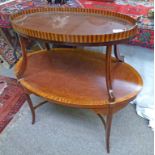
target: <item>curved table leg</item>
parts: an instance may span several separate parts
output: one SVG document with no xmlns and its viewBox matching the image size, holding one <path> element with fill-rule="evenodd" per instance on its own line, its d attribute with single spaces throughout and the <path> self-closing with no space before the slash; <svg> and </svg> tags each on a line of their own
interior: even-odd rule
<svg viewBox="0 0 155 155">
<path fill-rule="evenodd" d="M 32 101 L 29 95 L 27 94 L 26 93 L 26 98 L 30 108 L 32 115 L 32 124 L 36 123 L 35 122 L 35 110 L 33 106 Z"/>
<path fill-rule="evenodd" d="M 105 120 L 101 114 L 97 114 L 98 116 L 101 120 L 103 124 L 105 129 L 106 129 L 106 124 Z"/>
<path fill-rule="evenodd" d="M 26 47 L 26 43 L 25 38 L 24 38 L 20 36 L 19 37 L 19 41 L 21 46 L 22 56 L 22 62 L 21 67 L 18 73 L 17 72 L 17 77 L 18 79 L 22 78 L 23 75 L 26 69 L 27 63 L 27 58 Z"/>
<path fill-rule="evenodd" d="M 112 86 L 112 82 L 111 67 L 111 57 L 112 49 L 112 45 L 107 45 L 106 50 L 106 59 L 105 63 L 106 69 L 106 84 L 109 97 L 109 102 L 113 102 L 115 99 L 115 98 Z M 108 154 L 110 151 L 110 135 L 112 120 L 112 113 L 111 108 L 109 105 L 109 109 L 107 114 L 105 115 L 107 115 L 106 128 L 106 147 Z M 110 103 L 108 104 L 110 105 Z"/>
<path fill-rule="evenodd" d="M 106 148 L 108 153 L 110 153 L 110 135 L 111 131 L 112 119 L 112 113 L 110 113 L 107 115 L 106 128 Z"/>
<path fill-rule="evenodd" d="M 111 107 L 112 108 L 110 105 L 108 109 L 93 109 L 93 112 L 94 110 L 97 115 L 98 115 L 102 122 L 104 126 L 105 130 L 105 134 L 106 148 L 108 154 L 110 151 L 110 135 L 111 131 L 112 119 L 112 115 L 113 115 L 112 111 Z M 106 122 L 105 119 L 103 117 L 103 115 L 106 116 Z"/>
<path fill-rule="evenodd" d="M 105 63 L 106 69 L 106 84 L 109 97 L 109 101 L 111 102 L 115 100 L 114 93 L 113 92 L 112 85 L 111 70 L 111 57 L 112 49 L 112 45 L 108 45 L 106 48 L 106 59 Z"/>
<path fill-rule="evenodd" d="M 35 117 L 36 119 L 35 114 L 35 110 L 41 106 L 48 102 L 49 101 L 43 101 L 39 103 L 34 106 L 33 105 L 32 101 L 28 92 L 24 89 L 25 90 L 26 100 L 27 101 L 31 111 L 32 117 L 32 124 L 36 123 L 35 122 Z"/>
<path fill-rule="evenodd" d="M 118 45 L 114 45 L 114 54 L 116 58 L 119 62 L 124 62 L 124 56 L 121 56 L 119 50 L 118 49 Z"/>
</svg>

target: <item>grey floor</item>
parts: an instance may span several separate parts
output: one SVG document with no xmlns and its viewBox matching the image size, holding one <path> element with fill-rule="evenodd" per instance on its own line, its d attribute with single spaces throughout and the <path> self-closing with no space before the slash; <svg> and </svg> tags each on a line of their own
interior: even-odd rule
<svg viewBox="0 0 155 155">
<path fill-rule="evenodd" d="M 106 155 L 105 143 L 104 136 L 104 129 L 102 124 L 99 118 L 91 111 L 83 109 L 78 109 L 66 107 L 58 105 L 51 103 L 43 106 L 36 111 L 36 115 L 37 117 L 35 125 L 31 125 L 31 116 L 29 108 L 27 104 L 24 104 L 20 111 L 16 115 L 12 121 L 0 136 L 0 155 L 88 155 Z M 153 134 L 152 130 L 148 126 L 148 121 L 140 117 L 136 114 L 136 110 L 135 105 L 129 104 L 128 106 L 119 112 L 114 115 L 111 134 L 111 155 L 153 155 Z M 151 50 L 139 47 L 129 46 L 123 46 L 119 47 L 124 53 L 127 62 L 131 63 L 144 77 L 149 74 L 142 69 L 149 65 L 149 61 L 153 61 L 153 53 Z M 12 70 L 5 70 L 3 67 L 2 71 L 2 75 L 14 76 Z M 32 96 L 33 101 L 35 103 L 41 100 L 39 97 Z"/>
</svg>

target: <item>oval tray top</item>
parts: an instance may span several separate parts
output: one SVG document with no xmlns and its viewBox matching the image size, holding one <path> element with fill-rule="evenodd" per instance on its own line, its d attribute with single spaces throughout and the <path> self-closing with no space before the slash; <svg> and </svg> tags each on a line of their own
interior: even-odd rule
<svg viewBox="0 0 155 155">
<path fill-rule="evenodd" d="M 16 32 L 26 36 L 33 37 L 39 39 L 47 40 L 55 42 L 78 43 L 102 43 L 106 42 L 123 40 L 133 36 L 136 34 L 137 30 L 136 20 L 126 15 L 106 10 L 82 9 L 84 8 L 47 8 L 41 7 L 43 8 L 35 8 L 23 11 L 18 13 L 11 16 L 12 25 Z"/>
</svg>

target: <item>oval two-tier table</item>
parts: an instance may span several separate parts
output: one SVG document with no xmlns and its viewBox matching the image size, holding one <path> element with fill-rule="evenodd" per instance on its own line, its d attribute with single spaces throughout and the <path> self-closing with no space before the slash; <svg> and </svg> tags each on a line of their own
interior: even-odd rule
<svg viewBox="0 0 155 155">
<path fill-rule="evenodd" d="M 107 152 L 109 152 L 109 142 L 112 119 L 113 114 L 126 106 L 131 101 L 135 99 L 142 87 L 142 79 L 136 70 L 128 64 L 121 60 L 116 48 L 116 45 L 125 41 L 136 34 L 137 28 L 135 20 L 128 16 L 121 14 L 104 10 L 99 10 L 75 8 L 36 8 L 34 9 L 27 10 L 16 14 L 11 17 L 13 27 L 18 34 L 20 40 L 23 56 L 16 65 L 15 72 L 18 79 L 25 90 L 33 118 L 32 123 L 35 123 L 35 109 L 42 105 L 47 101 L 51 101 L 55 103 L 78 108 L 84 108 L 92 110 L 100 117 L 105 127 L 106 133 L 106 144 Z M 63 44 L 81 46 L 106 46 L 105 54 L 80 48 L 50 48 L 48 42 Z M 39 51 L 34 51 L 31 53 L 26 53 L 25 40 L 29 38 L 37 39 L 45 41 L 46 49 Z M 34 106 L 33 105 L 29 95 L 30 93 L 43 97 L 46 101 Z M 114 51 L 115 57 L 112 57 L 112 46 L 114 46 Z M 107 117 L 106 122 L 103 116 Z"/>
</svg>

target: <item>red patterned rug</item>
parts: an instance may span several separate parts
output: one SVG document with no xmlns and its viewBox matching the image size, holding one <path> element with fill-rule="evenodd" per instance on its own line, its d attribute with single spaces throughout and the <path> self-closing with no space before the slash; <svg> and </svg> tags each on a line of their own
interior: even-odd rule
<svg viewBox="0 0 155 155">
<path fill-rule="evenodd" d="M 113 2 L 107 3 L 109 2 L 104 2 L 104 0 L 77 0 L 84 6 L 82 7 L 88 8 L 103 9 L 107 9 L 113 11 L 119 12 L 125 14 L 131 15 L 131 16 L 135 17 L 143 15 L 145 15 L 143 16 L 147 15 L 149 10 L 152 9 L 153 9 L 153 3 L 151 0 L 150 2 L 148 1 L 146 2 L 142 0 L 137 1 L 129 0 L 116 0 Z"/>
<path fill-rule="evenodd" d="M 106 9 L 112 11 L 118 12 L 129 15 L 135 18 L 140 17 L 138 23 L 139 30 L 135 38 L 130 40 L 129 43 L 129 44 L 136 45 L 149 48 L 154 48 L 154 19 L 152 18 L 148 18 L 148 12 L 155 7 L 153 5 L 153 0 L 147 0 L 149 1 L 141 0 L 116 0 L 113 2 L 106 2 L 103 0 L 75 0 L 78 1 L 81 5 L 81 6 L 85 8 L 102 9 Z"/>
<path fill-rule="evenodd" d="M 26 98 L 24 94 L 23 90 L 19 85 L 16 80 L 11 78 L 0 76 L 0 134 L 7 125 L 13 118 L 14 116 L 19 110 L 26 100 Z"/>
<path fill-rule="evenodd" d="M 68 0 L 66 4 L 63 5 L 57 4 L 48 5 L 47 2 L 47 0 L 0 0 L 0 28 L 8 28 L 9 31 L 11 31 L 10 34 L 12 34 L 12 30 L 11 27 L 12 27 L 10 21 L 10 15 L 14 13 L 19 12 L 22 10 L 28 9 L 34 7 L 41 7 L 39 6 L 46 7 L 81 7 L 78 2 L 77 2 L 73 0 Z M 17 59 L 14 54 L 14 50 L 12 46 L 10 44 L 6 39 L 1 33 L 1 30 L 0 32 L 0 60 L 2 59 L 5 63 L 7 67 L 7 68 L 11 67 L 16 63 Z M 21 55 L 20 51 L 18 49 L 16 52 L 17 57 L 20 57 Z"/>
</svg>

